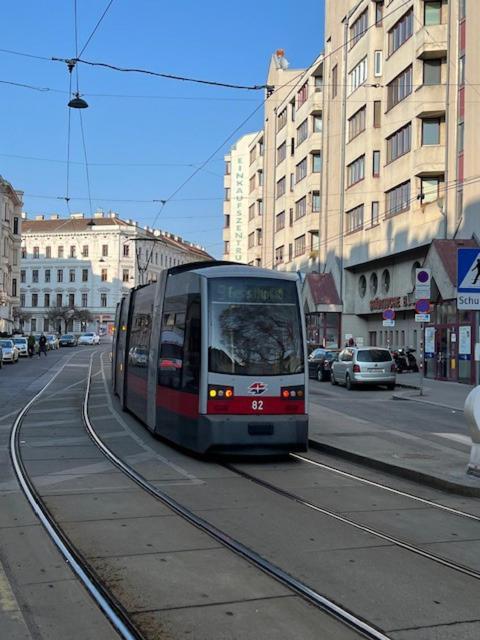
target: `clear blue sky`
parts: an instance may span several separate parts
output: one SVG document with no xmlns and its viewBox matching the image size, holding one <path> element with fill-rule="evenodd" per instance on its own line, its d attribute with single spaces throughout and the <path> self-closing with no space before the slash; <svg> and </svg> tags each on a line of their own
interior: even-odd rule
<svg viewBox="0 0 480 640">
<path fill-rule="evenodd" d="M 235 91 L 80 66 L 79 70 L 80 89 L 91 107 L 83 112 L 94 211 L 98 206 L 145 224 L 152 224 L 160 205 L 151 203 L 119 201 L 166 199 L 194 169 L 179 165 L 200 163 L 260 104 L 262 93 Z M 323 48 L 324 0 L 303 0 L 300 4 L 285 0 L 244 0 L 240 3 L 213 1 L 164 2 L 160 0 L 115 0 L 83 56 L 87 60 L 107 62 L 120 66 L 149 68 L 162 72 L 243 84 L 264 84 L 270 56 L 278 48 L 284 48 L 292 67 L 299 68 L 308 65 Z M 66 194 L 66 163 L 68 76 L 65 64 L 15 56 L 0 52 L 0 79 L 58 90 L 42 92 L 0 84 L 0 174 L 25 193 L 25 209 L 30 216 L 55 212 L 67 215 L 66 203 L 55 198 Z M 6 2 L 2 7 L 2 35 L 0 47 L 45 56 L 74 56 L 73 0 Z M 165 208 L 156 225 L 204 245 L 214 255 L 221 256 L 222 244 L 223 155 L 228 149 L 228 144 Z M 70 187 L 71 210 L 89 212 L 78 112 L 72 111 Z M 80 47 L 106 6 L 108 0 L 77 0 Z M 262 127 L 262 109 L 236 136 Z M 99 96 L 92 94 L 116 94 L 124 96 L 157 96 L 152 98 Z M 51 159 L 45 162 L 10 156 Z M 166 163 L 178 166 L 140 166 Z"/>
</svg>

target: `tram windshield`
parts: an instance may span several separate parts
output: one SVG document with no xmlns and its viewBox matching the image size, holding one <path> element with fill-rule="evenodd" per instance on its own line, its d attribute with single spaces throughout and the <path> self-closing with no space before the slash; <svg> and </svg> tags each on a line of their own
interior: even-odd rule
<svg viewBox="0 0 480 640">
<path fill-rule="evenodd" d="M 304 372 L 304 362 L 301 324 L 296 283 L 292 281 L 263 278 L 214 278 L 209 281 L 209 309 L 210 317 L 209 340 L 209 370 L 213 372 L 240 375 L 262 376 L 284 375 Z"/>
</svg>

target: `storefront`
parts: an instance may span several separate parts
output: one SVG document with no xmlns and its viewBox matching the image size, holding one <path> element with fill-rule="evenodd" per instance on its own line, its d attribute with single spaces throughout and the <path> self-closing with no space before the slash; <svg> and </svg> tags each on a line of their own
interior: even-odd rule
<svg viewBox="0 0 480 640">
<path fill-rule="evenodd" d="M 303 302 L 305 313 L 307 340 L 308 347 L 310 351 L 319 346 L 332 349 L 342 347 L 341 332 L 341 314 L 342 306 L 333 277 L 330 273 L 311 273 L 306 275 L 303 285 Z"/>
</svg>

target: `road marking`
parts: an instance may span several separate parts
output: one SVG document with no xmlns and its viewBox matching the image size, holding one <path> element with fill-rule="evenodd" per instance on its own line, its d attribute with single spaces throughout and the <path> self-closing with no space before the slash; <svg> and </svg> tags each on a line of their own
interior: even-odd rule
<svg viewBox="0 0 480 640">
<path fill-rule="evenodd" d="M 469 446 L 471 447 L 472 441 L 470 436 L 454 433 L 433 433 L 433 435 L 450 440 Z"/>
<path fill-rule="evenodd" d="M 12 623 L 10 632 L 14 631 L 13 626 L 21 628 L 22 636 L 31 638 L 26 622 L 5 571 L 1 562 L 0 563 L 0 614 L 5 615 L 8 620 Z M 4 623 L 3 621 L 2 626 L 9 628 L 10 625 Z"/>
</svg>

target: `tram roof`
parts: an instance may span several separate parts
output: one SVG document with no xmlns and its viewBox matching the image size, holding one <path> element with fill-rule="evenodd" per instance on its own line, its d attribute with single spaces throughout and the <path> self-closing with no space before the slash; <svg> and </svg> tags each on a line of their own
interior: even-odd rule
<svg viewBox="0 0 480 640">
<path fill-rule="evenodd" d="M 200 274 L 208 278 L 213 277 L 259 277 L 280 279 L 294 281 L 298 280 L 299 276 L 296 272 L 281 272 L 228 261 L 201 261 L 199 262 L 189 263 L 177 266 L 169 269 L 168 273 L 172 275 L 188 271 L 195 272 Z"/>
</svg>

